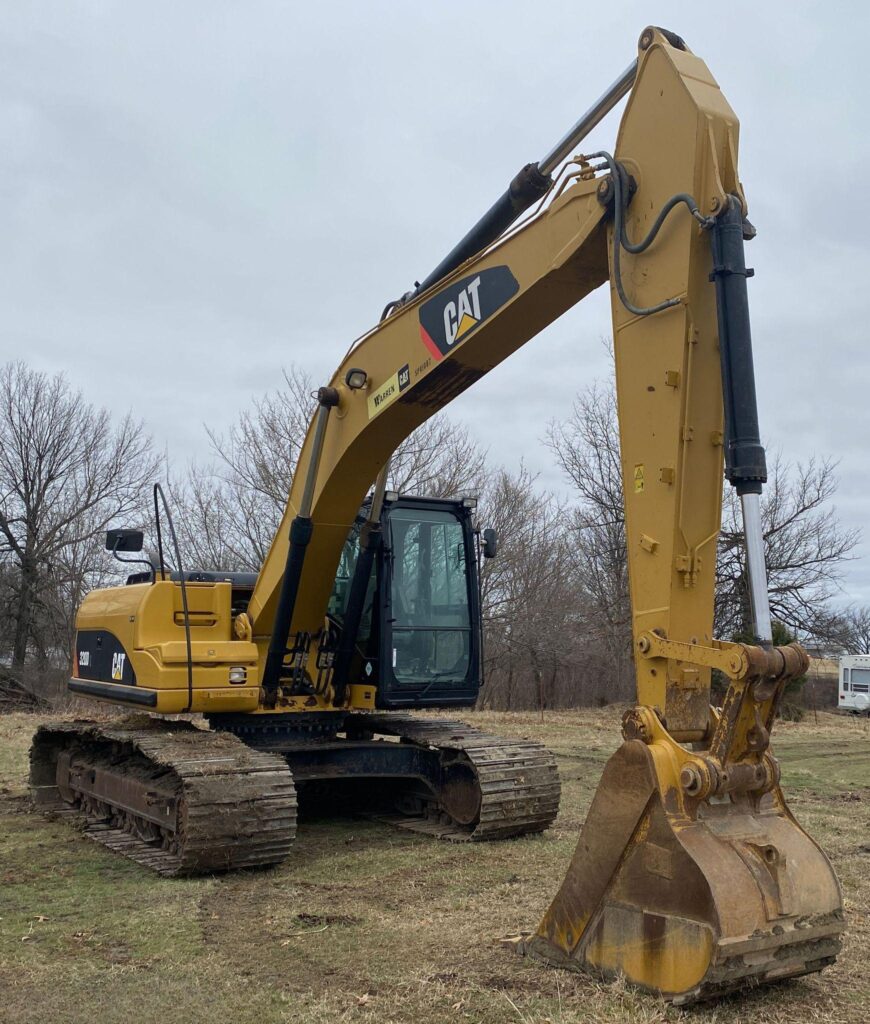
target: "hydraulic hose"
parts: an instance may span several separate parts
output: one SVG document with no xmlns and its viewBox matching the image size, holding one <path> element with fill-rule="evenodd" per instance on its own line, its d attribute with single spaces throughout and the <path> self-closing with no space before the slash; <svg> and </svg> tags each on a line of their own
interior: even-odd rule
<svg viewBox="0 0 870 1024">
<path fill-rule="evenodd" d="M 634 305 L 626 294 L 622 280 L 620 258 L 622 249 L 635 255 L 643 252 L 652 244 L 670 213 L 680 205 L 685 205 L 701 226 L 708 230 L 715 219 L 704 217 L 693 197 L 686 193 L 678 193 L 669 198 L 662 207 L 647 235 L 639 242 L 633 243 L 628 239 L 625 222 L 625 213 L 629 199 L 629 188 L 628 177 L 623 167 L 606 150 L 587 155 L 586 160 L 601 159 L 610 171 L 613 191 L 614 225 L 613 234 L 613 273 L 614 283 L 621 302 L 629 312 L 637 316 L 649 316 L 679 304 L 680 300 L 676 296 L 649 307 L 639 307 Z"/>
<path fill-rule="evenodd" d="M 165 571 L 158 499 L 159 497 L 166 515 L 180 579 L 185 631 L 187 662 L 187 678 L 188 700 L 183 713 L 191 712 L 192 704 L 193 680 L 192 657 L 192 649 L 189 612 L 185 576 L 183 568 L 180 550 L 170 510 L 160 483 L 154 483 L 153 495 L 159 559 L 160 563 L 161 580 L 165 580 Z"/>
</svg>

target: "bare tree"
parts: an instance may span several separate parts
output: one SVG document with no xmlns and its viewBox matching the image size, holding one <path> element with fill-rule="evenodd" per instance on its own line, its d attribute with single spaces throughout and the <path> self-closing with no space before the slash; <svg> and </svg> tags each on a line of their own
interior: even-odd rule
<svg viewBox="0 0 870 1024">
<path fill-rule="evenodd" d="M 485 688 L 480 700 L 485 706 L 508 709 L 534 706 L 549 707 L 582 703 L 585 695 L 576 689 L 577 677 L 570 671 L 577 662 L 578 623 L 582 613 L 579 592 L 575 589 L 567 543 L 564 511 L 552 496 L 542 491 L 533 475 L 523 466 L 515 475 L 501 468 L 491 474 L 482 490 L 478 521 L 497 530 L 500 539 L 498 557 L 483 563 L 481 586 L 485 636 Z"/>
<path fill-rule="evenodd" d="M 172 501 L 177 510 L 176 529 L 186 568 L 259 571 L 281 518 L 276 503 L 259 491 L 255 491 L 239 478 L 216 467 L 203 467 L 193 463 L 186 478 L 174 478 L 171 484 Z"/>
<path fill-rule="evenodd" d="M 571 542 L 568 546 L 576 590 L 584 594 L 582 626 L 584 638 L 584 653 L 612 700 L 629 698 L 633 690 L 631 625 L 621 467 L 615 393 L 613 388 L 594 383 L 577 396 L 567 421 L 550 423 L 546 442 L 563 472 L 576 491 L 577 503 L 570 516 Z"/>
<path fill-rule="evenodd" d="M 13 668 L 22 667 L 30 654 L 43 663 L 63 645 L 64 657 L 71 632 L 71 611 L 91 581 L 105 571 L 105 558 L 99 550 L 101 535 L 108 525 L 141 520 L 147 499 L 147 486 L 157 470 L 158 461 L 143 427 L 128 416 L 113 426 L 106 410 L 96 409 L 71 389 L 63 375 L 49 376 L 17 362 L 0 368 L 0 560 L 4 566 L 3 589 L 8 604 L 6 616 L 11 625 L 9 651 Z"/>
<path fill-rule="evenodd" d="M 586 521 L 614 531 L 615 542 L 625 548 L 622 478 L 616 398 L 612 382 L 606 385 L 596 380 L 575 398 L 570 416 L 563 422 L 554 421 L 549 425 L 546 442 L 564 474 L 576 490 Z"/>
<path fill-rule="evenodd" d="M 831 631 L 835 644 L 842 647 L 846 654 L 870 654 L 870 606 L 851 606 L 840 614 L 837 621 L 832 626 Z"/>
<path fill-rule="evenodd" d="M 277 528 L 287 500 L 299 454 L 316 407 L 315 391 L 311 377 L 299 367 L 291 366 L 283 375 L 283 385 L 254 400 L 252 408 L 241 412 L 238 419 L 225 436 L 207 428 L 221 476 L 237 490 L 250 493 Z"/>
<path fill-rule="evenodd" d="M 268 551 L 283 514 L 302 443 L 316 407 L 311 377 L 296 366 L 284 372 L 283 385 L 254 402 L 252 409 L 243 411 L 226 435 L 208 430 L 216 460 L 209 467 L 193 466 L 188 480 L 173 482 L 174 501 L 183 509 L 181 531 L 187 556 L 202 567 L 258 570 Z M 452 496 L 473 492 L 484 471 L 485 455 L 471 439 L 466 428 L 438 415 L 427 421 L 400 445 L 392 459 L 388 487 L 404 493 L 417 493 L 432 496 Z"/>
<path fill-rule="evenodd" d="M 388 487 L 401 493 L 439 497 L 453 497 L 477 493 L 485 476 L 486 454 L 470 436 L 466 426 L 452 422 L 442 413 L 426 421 L 401 444 L 391 459 Z"/>
<path fill-rule="evenodd" d="M 846 562 L 858 542 L 858 532 L 843 527 L 831 502 L 837 485 L 834 463 L 813 459 L 804 464 L 792 464 L 777 456 L 772 459 L 768 483 L 762 496 L 762 514 L 772 613 L 784 626 L 806 638 L 823 642 L 837 636 L 837 614 L 831 606 Z M 577 494 L 575 517 L 578 540 L 573 550 L 578 557 L 578 569 L 600 612 L 602 635 L 610 646 L 611 654 L 624 649 L 624 639 L 630 632 L 618 423 L 614 387 L 595 383 L 580 394 L 567 421 L 549 425 L 548 444 Z M 739 503 L 731 488 L 726 488 L 717 565 L 715 628 L 720 637 L 746 635 L 752 631 Z"/>
<path fill-rule="evenodd" d="M 806 463 L 790 464 L 778 453 L 772 458 L 761 506 L 770 599 L 772 616 L 791 631 L 824 643 L 837 635 L 836 619 L 830 605 L 839 588 L 844 564 L 851 556 L 859 539 L 859 531 L 842 526 L 832 502 L 837 486 L 834 462 L 812 458 Z M 731 487 L 726 489 L 717 561 L 716 618 L 718 631 L 725 636 L 751 634 L 752 621 L 740 507 L 736 494 Z"/>
</svg>

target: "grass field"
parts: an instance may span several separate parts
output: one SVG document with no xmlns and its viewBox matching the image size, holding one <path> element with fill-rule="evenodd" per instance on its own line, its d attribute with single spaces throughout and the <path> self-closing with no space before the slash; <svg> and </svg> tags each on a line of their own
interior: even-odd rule
<svg viewBox="0 0 870 1024">
<path fill-rule="evenodd" d="M 192 880 L 163 880 L 91 843 L 65 824 L 48 821 L 30 812 L 26 791 L 27 749 L 37 717 L 21 715 L 0 716 L 0 1021 L 21 1024 L 136 1024 L 141 1021 L 177 1024 L 363 1022 L 567 1024 L 605 1022 L 862 1022 L 870 1018 L 870 732 L 867 721 L 812 713 L 804 724 L 780 723 L 774 738 L 792 810 L 831 856 L 844 888 L 848 922 L 845 951 L 837 965 L 820 974 L 689 1010 L 678 1010 L 617 983 L 607 984 L 512 957 L 498 939 L 535 925 L 561 880 L 604 762 L 619 740 L 619 710 L 549 713 L 543 724 L 532 714 L 479 714 L 470 720 L 489 730 L 541 739 L 558 754 L 563 786 L 562 810 L 554 828 L 542 836 L 500 843 L 456 846 L 355 819 L 306 821 L 289 860 L 275 870 Z"/>
</svg>

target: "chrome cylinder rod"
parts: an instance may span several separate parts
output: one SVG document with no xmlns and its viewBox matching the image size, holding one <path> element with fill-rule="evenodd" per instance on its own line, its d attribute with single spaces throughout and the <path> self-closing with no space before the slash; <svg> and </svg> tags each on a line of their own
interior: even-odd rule
<svg viewBox="0 0 870 1024">
<path fill-rule="evenodd" d="M 566 159 L 573 153 L 576 147 L 631 89 L 637 73 L 638 61 L 634 60 L 552 149 L 537 165 L 541 174 L 549 175 Z"/>
<path fill-rule="evenodd" d="M 638 63 L 636 59 L 586 112 L 539 163 L 526 165 L 515 177 L 506 191 L 491 207 L 426 278 L 400 300 L 388 304 L 384 312 L 386 316 L 396 307 L 440 281 L 460 265 L 493 242 L 517 220 L 522 214 L 547 193 L 552 183 L 551 173 L 574 152 L 575 148 L 631 88 L 637 73 Z"/>
<path fill-rule="evenodd" d="M 307 469 L 303 492 L 298 513 L 300 517 L 306 518 L 310 517 L 319 466 L 331 404 L 322 401 L 318 407 L 315 422 L 315 429 L 312 447 L 312 451 Z"/>
<path fill-rule="evenodd" d="M 376 479 L 374 489 L 372 501 L 369 513 L 367 518 L 369 522 L 377 522 L 380 518 L 385 496 L 386 486 L 391 464 L 391 459 L 388 459 L 380 471 Z"/>
<path fill-rule="evenodd" d="M 772 629 L 760 507 L 760 494 L 752 492 L 741 494 L 741 501 L 746 549 L 749 590 L 755 634 L 762 643 L 772 644 Z"/>
</svg>

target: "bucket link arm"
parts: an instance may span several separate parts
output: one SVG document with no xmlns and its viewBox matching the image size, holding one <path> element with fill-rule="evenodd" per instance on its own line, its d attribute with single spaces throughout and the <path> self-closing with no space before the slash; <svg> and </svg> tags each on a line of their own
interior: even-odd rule
<svg viewBox="0 0 870 1024">
<path fill-rule="evenodd" d="M 678 779 L 682 794 L 696 800 L 737 791 L 757 797 L 771 790 L 779 782 L 779 768 L 769 751 L 770 730 L 787 682 L 807 673 L 808 657 L 799 644 L 770 648 L 714 641 L 711 647 L 669 641 L 651 632 L 639 637 L 637 648 L 640 657 L 658 665 L 671 678 L 680 678 L 698 668 L 715 669 L 727 676 L 730 681 L 721 710 L 710 709 L 710 718 L 705 735 L 706 749 L 700 754 L 680 744 L 668 730 L 667 723 L 655 708 L 638 707 L 627 712 L 623 721 L 623 737 L 664 744 L 671 754 L 670 780 Z"/>
</svg>

